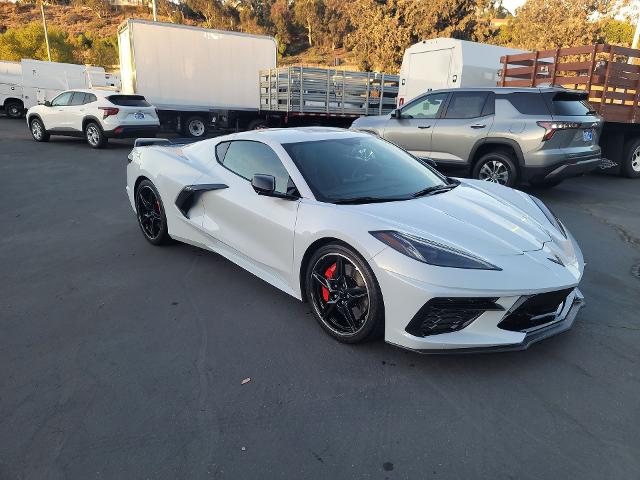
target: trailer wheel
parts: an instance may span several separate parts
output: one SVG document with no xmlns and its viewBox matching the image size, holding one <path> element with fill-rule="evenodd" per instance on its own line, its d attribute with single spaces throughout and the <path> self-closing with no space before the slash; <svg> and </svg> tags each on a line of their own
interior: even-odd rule
<svg viewBox="0 0 640 480">
<path fill-rule="evenodd" d="M 635 138 L 626 143 L 620 171 L 621 175 L 631 178 L 640 178 L 640 138 Z"/>
<path fill-rule="evenodd" d="M 206 126 L 205 121 L 202 117 L 198 116 L 191 116 L 185 121 L 184 126 L 184 131 L 185 135 L 191 138 L 203 138 L 206 134 Z"/>
</svg>

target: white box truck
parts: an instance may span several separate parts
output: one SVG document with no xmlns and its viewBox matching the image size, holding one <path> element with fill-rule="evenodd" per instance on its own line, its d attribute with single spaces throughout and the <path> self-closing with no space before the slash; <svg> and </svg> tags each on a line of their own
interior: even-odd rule
<svg viewBox="0 0 640 480">
<path fill-rule="evenodd" d="M 0 104 L 8 116 L 14 118 L 20 118 L 29 107 L 51 100 L 62 91 L 74 88 L 101 88 L 108 87 L 107 75 L 102 67 L 24 59 L 19 62 L 0 62 Z"/>
<path fill-rule="evenodd" d="M 403 58 L 400 74 L 400 82 L 398 98 L 398 107 L 427 91 L 436 89 L 470 87 L 495 86 L 501 66 L 500 56 L 524 52 L 525 51 L 498 46 L 448 38 L 437 38 L 419 42 L 406 49 Z"/>
<path fill-rule="evenodd" d="M 130 19 L 119 26 L 118 37 L 122 93 L 142 95 L 157 108 L 162 125 L 171 127 L 191 137 L 202 137 L 208 128 L 231 129 L 245 128 L 257 118 L 260 98 L 258 84 L 260 70 L 275 68 L 277 51 L 276 41 L 273 37 L 207 29 L 196 27 Z"/>
</svg>

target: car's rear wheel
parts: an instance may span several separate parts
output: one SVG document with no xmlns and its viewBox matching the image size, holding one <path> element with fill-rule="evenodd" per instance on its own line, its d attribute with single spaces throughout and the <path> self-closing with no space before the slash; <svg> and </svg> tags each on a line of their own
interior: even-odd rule
<svg viewBox="0 0 640 480">
<path fill-rule="evenodd" d="M 24 109 L 22 104 L 18 102 L 14 101 L 7 101 L 4 106 L 5 112 L 7 116 L 14 119 L 18 119 L 22 117 L 24 112 Z"/>
<path fill-rule="evenodd" d="M 377 337 L 384 331 L 384 308 L 381 291 L 373 273 L 364 259 L 350 248 L 340 244 L 330 244 L 322 247 L 314 253 L 308 264 L 305 280 L 307 298 L 311 304 L 313 313 L 316 319 L 327 333 L 339 341 L 346 343 L 357 343 Z"/>
<path fill-rule="evenodd" d="M 40 142 L 49 142 L 50 136 L 46 130 L 43 123 L 40 119 L 36 117 L 30 120 L 29 124 L 31 133 L 35 141 Z"/>
<path fill-rule="evenodd" d="M 640 178 L 640 139 L 635 139 L 628 142 L 625 148 L 620 171 L 621 175 L 631 178 Z"/>
<path fill-rule="evenodd" d="M 514 161 L 508 153 L 503 151 L 494 151 L 483 155 L 475 164 L 472 174 L 473 178 L 512 187 L 517 184 L 517 169 Z"/>
<path fill-rule="evenodd" d="M 168 243 L 171 239 L 168 233 L 166 217 L 162 201 L 157 190 L 151 181 L 144 179 L 138 186 L 135 193 L 135 203 L 137 216 L 139 225 L 146 239 L 151 243 L 155 245 L 160 245 Z"/>
<path fill-rule="evenodd" d="M 103 147 L 107 143 L 107 139 L 104 134 L 101 128 L 97 123 L 93 122 L 89 122 L 85 127 L 85 137 L 87 142 L 91 147 L 95 149 L 99 149 Z"/>
<path fill-rule="evenodd" d="M 188 137 L 193 138 L 203 138 L 206 134 L 206 126 L 205 122 L 203 118 L 199 116 L 193 116 L 186 119 L 184 126 L 184 132 Z"/>
</svg>

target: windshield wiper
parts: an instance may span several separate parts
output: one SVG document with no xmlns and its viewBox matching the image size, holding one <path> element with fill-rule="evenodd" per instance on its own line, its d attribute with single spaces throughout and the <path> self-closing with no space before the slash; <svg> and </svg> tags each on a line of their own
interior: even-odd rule
<svg viewBox="0 0 640 480">
<path fill-rule="evenodd" d="M 409 199 L 406 197 L 378 197 L 365 196 L 361 197 L 356 197 L 336 200 L 331 203 L 338 204 L 358 204 L 375 203 L 379 203 L 397 201 L 403 201 Z"/>
<path fill-rule="evenodd" d="M 448 191 L 458 186 L 458 183 L 448 184 L 428 187 L 413 194 L 412 197 L 415 198 L 431 195 Z"/>
</svg>

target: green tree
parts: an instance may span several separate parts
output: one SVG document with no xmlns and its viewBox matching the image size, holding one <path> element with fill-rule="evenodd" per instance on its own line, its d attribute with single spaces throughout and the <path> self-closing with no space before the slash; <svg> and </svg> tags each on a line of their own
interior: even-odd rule
<svg viewBox="0 0 640 480">
<path fill-rule="evenodd" d="M 607 18 L 599 21 L 599 30 L 600 42 L 630 47 L 634 36 L 634 26 L 627 22 L 613 18 Z"/>
<path fill-rule="evenodd" d="M 117 65 L 119 61 L 118 54 L 118 47 L 117 36 L 113 36 L 99 39 L 92 42 L 92 45 L 86 58 L 86 63 L 99 66 L 108 67 Z"/>
<path fill-rule="evenodd" d="M 598 38 L 599 26 L 593 17 L 606 15 L 613 6 L 613 2 L 609 0 L 527 0 L 523 6 L 517 9 L 515 17 L 510 21 L 508 29 L 510 34 L 506 40 L 508 45 L 528 50 L 537 50 L 594 43 Z"/>
<path fill-rule="evenodd" d="M 296 0 L 293 7 L 294 19 L 296 23 L 303 27 L 306 31 L 307 40 L 310 47 L 314 46 L 315 37 L 320 35 L 323 29 L 324 3 L 322 0 Z"/>
<path fill-rule="evenodd" d="M 45 39 L 42 24 L 38 22 L 34 22 L 23 27 L 15 28 L 10 28 L 4 33 L 0 35 L 0 59 L 16 61 L 25 58 L 44 60 L 48 59 Z M 74 48 L 69 39 L 67 33 L 55 27 L 48 26 L 48 34 L 52 61 L 72 63 L 75 61 Z"/>
</svg>

